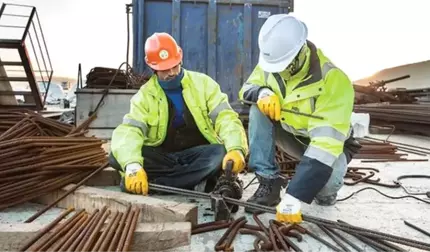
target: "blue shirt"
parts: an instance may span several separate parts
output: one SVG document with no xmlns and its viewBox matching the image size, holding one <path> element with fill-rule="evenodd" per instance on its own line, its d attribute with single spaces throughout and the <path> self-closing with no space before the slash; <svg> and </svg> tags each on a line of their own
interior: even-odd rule
<svg viewBox="0 0 430 252">
<path fill-rule="evenodd" d="M 173 126 L 176 128 L 183 126 L 185 123 L 183 115 L 184 113 L 184 102 L 182 94 L 182 90 L 181 81 L 184 75 L 182 68 L 181 71 L 174 79 L 168 81 L 164 81 L 158 80 L 159 83 L 161 87 L 164 91 L 167 97 L 172 101 L 175 112 L 175 115 L 173 121 Z"/>
</svg>

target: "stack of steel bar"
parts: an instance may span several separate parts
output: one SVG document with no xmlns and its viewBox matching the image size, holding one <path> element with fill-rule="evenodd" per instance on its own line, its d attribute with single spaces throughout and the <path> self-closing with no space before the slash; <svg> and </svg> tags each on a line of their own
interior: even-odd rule
<svg viewBox="0 0 430 252">
<path fill-rule="evenodd" d="M 360 145 L 362 146 L 358 153 L 353 157 L 356 159 L 371 159 L 394 160 L 403 159 L 401 158 L 408 155 L 405 153 L 398 153 L 397 151 L 397 147 L 388 143 L 382 143 L 374 142 L 363 140 L 359 140 Z"/>
<path fill-rule="evenodd" d="M 133 240 L 133 236 L 140 219 L 140 209 L 129 205 L 125 212 L 116 211 L 112 212 L 105 206 L 101 209 L 95 209 L 91 214 L 87 213 L 84 209 L 76 211 L 75 214 L 60 224 L 61 221 L 74 210 L 73 208 L 66 210 L 56 219 L 40 231 L 30 240 L 20 248 L 20 251 L 129 251 Z"/>
<path fill-rule="evenodd" d="M 6 121 L 11 123 L 8 129 L 0 135 L 0 158 L 2 162 L 0 166 L 0 210 L 34 199 L 47 193 L 61 188 L 71 183 L 75 183 L 88 176 L 93 175 L 107 165 L 107 157 L 102 145 L 103 141 L 93 137 L 82 137 L 83 127 L 74 128 L 40 116 L 34 113 L 26 113 L 14 111 L 0 114 L 3 119 L 3 115 L 11 116 Z"/>
<path fill-rule="evenodd" d="M 309 217 L 301 224 L 293 224 L 281 223 L 275 220 L 269 220 L 268 226 L 264 225 L 262 221 L 258 216 L 261 213 L 255 213 L 253 218 L 257 225 L 250 225 L 245 217 L 241 217 L 235 220 L 229 221 L 219 221 L 200 224 L 193 226 L 192 235 L 228 228 L 215 245 L 215 251 L 233 251 L 234 247 L 233 243 L 237 233 L 244 235 L 251 235 L 255 236 L 254 247 L 254 251 L 293 251 L 303 251 L 298 245 L 303 241 L 306 235 L 319 242 L 332 251 L 365 251 L 364 246 L 368 246 L 373 248 L 377 251 L 406 251 L 405 249 L 394 244 L 395 243 L 430 251 L 430 244 L 385 233 L 370 230 L 351 225 L 342 221 L 335 222 L 318 218 Z M 314 225 L 323 231 L 331 241 L 316 234 L 303 226 L 310 224 Z M 354 237 L 357 239 L 350 239 Z"/>
<path fill-rule="evenodd" d="M 384 126 L 388 124 L 393 125 L 396 130 L 400 130 L 422 134 L 430 136 L 430 104 L 384 104 L 376 104 L 354 105 L 354 111 L 358 113 L 369 113 L 372 124 Z"/>
<path fill-rule="evenodd" d="M 286 175 L 291 176 L 294 174 L 296 166 L 301 161 L 291 156 L 291 155 L 285 152 L 277 146 L 276 147 L 275 159 L 278 164 L 279 164 L 280 170 L 283 174 L 288 174 Z"/>
<path fill-rule="evenodd" d="M 367 159 L 361 162 L 394 162 L 417 161 L 428 161 L 428 159 L 407 159 L 408 155 L 407 153 L 410 153 L 418 155 L 423 156 L 430 154 L 430 149 L 426 150 L 413 148 L 409 147 L 395 145 L 390 142 L 383 141 L 383 140 L 380 141 L 367 137 L 363 139 L 359 139 L 359 141 L 362 146 L 358 154 L 354 155 L 354 159 Z"/>
</svg>

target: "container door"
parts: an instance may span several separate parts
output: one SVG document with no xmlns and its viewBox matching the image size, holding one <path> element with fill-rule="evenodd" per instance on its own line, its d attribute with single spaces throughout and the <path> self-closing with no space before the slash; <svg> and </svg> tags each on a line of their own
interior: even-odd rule
<svg viewBox="0 0 430 252">
<path fill-rule="evenodd" d="M 184 54 L 183 66 L 187 69 L 207 74 L 218 82 L 222 91 L 228 94 L 230 102 L 237 100 L 239 89 L 246 80 L 258 61 L 258 34 L 262 25 L 269 16 L 274 14 L 291 12 L 293 8 L 293 0 L 272 1 L 250 0 L 233 0 L 229 1 L 223 0 L 184 0 L 165 1 L 155 0 L 133 0 L 133 68 L 140 73 L 146 73 L 151 70 L 145 65 L 144 56 L 144 46 L 146 38 L 155 32 L 166 32 L 172 35 L 182 47 Z"/>
</svg>

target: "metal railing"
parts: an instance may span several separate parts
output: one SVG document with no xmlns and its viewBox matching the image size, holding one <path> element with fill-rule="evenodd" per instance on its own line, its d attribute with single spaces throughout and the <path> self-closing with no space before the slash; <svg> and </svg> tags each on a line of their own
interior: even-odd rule
<svg viewBox="0 0 430 252">
<path fill-rule="evenodd" d="M 42 105 L 44 107 L 51 82 L 53 74 L 52 64 L 38 13 L 35 6 L 7 3 L 3 3 L 0 10 L 0 29 L 20 29 L 22 32 L 18 39 L 8 38 L 8 34 L 13 34 L 13 32 L 0 32 L 0 48 L 2 43 L 10 43 L 14 42 L 19 43 L 23 47 L 27 57 L 23 58 L 20 52 L 21 59 L 24 69 L 11 69 L 5 71 L 7 72 L 25 72 L 27 76 L 29 84 L 32 89 L 35 87 L 37 90 L 31 90 L 39 95 L 40 93 L 37 77 L 43 84 L 45 93 L 43 98 Z M 26 25 L 18 25 L 15 23 L 19 23 L 24 21 Z M 8 21 L 9 18 L 9 22 L 3 23 L 4 20 Z M 31 82 L 35 81 L 33 86 Z M 26 70 L 30 68 L 30 72 Z M 28 12 L 25 14 L 22 12 Z"/>
</svg>

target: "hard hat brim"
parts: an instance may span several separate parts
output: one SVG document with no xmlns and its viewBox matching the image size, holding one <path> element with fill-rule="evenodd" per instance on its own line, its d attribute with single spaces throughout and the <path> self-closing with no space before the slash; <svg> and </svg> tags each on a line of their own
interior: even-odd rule
<svg viewBox="0 0 430 252">
<path fill-rule="evenodd" d="M 284 71 L 287 67 L 293 60 L 295 58 L 296 54 L 292 54 L 294 55 L 282 61 L 274 63 L 270 63 L 265 60 L 261 52 L 260 51 L 259 59 L 259 63 L 258 61 L 259 66 L 263 69 L 263 71 L 271 73 L 275 73 Z"/>
<path fill-rule="evenodd" d="M 181 62 L 183 58 L 183 54 L 181 48 L 180 51 L 178 55 L 177 56 L 161 62 L 157 64 L 151 64 L 148 62 L 146 62 L 148 66 L 157 71 L 162 71 L 170 69 L 176 66 Z"/>
</svg>

